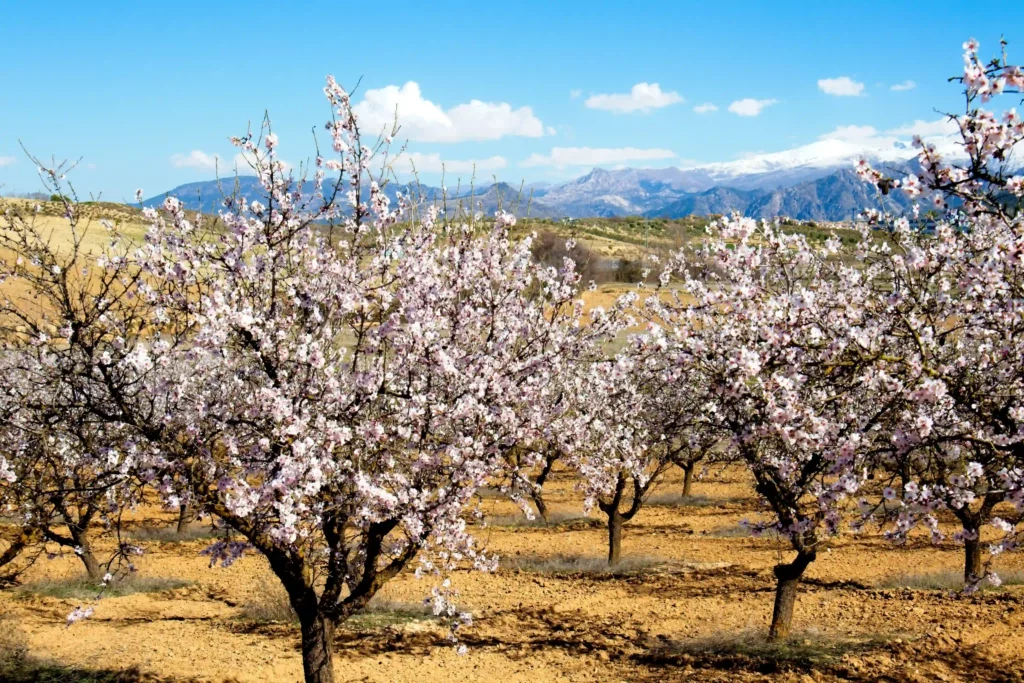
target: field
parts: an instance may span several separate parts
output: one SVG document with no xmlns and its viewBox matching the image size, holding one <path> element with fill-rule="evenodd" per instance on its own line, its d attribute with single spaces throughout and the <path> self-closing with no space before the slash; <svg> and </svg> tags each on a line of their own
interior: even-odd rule
<svg viewBox="0 0 1024 683">
<path fill-rule="evenodd" d="M 744 469 L 718 467 L 695 484 L 694 495 L 683 499 L 680 470 L 664 478 L 641 513 L 625 527 L 622 562 L 611 571 L 604 559 L 608 535 L 599 512 L 584 518 L 581 495 L 569 471 L 557 470 L 545 488 L 551 522 L 528 521 L 514 505 L 493 490 L 480 491 L 480 518 L 470 518 L 476 539 L 501 560 L 494 574 L 458 569 L 451 577 L 460 608 L 471 611 L 475 622 L 461 632 L 464 656 L 446 639 L 447 632 L 422 604 L 436 578 L 416 579 L 410 569 L 386 585 L 367 609 L 335 633 L 335 667 L 339 680 L 372 681 L 700 681 L 948 681 L 1024 679 L 1024 559 L 1017 554 L 1000 557 L 996 567 L 1006 583 L 971 595 L 960 594 L 964 550 L 952 543 L 934 546 L 920 533 L 906 547 L 893 546 L 876 526 L 856 537 L 845 533 L 811 564 L 797 600 L 793 635 L 777 643 L 765 641 L 776 586 L 772 568 L 793 553 L 777 538 L 752 538 L 740 523 L 763 514 Z M 175 512 L 154 507 L 139 509 L 125 525 L 131 541 L 144 548 L 137 575 L 95 602 L 95 615 L 68 628 L 65 619 L 77 606 L 91 604 L 99 589 L 83 580 L 81 563 L 67 551 L 39 558 L 17 586 L 0 591 L 0 681 L 296 681 L 302 678 L 299 629 L 280 585 L 261 556 L 252 552 L 230 567 L 212 569 L 202 551 L 224 531 L 211 529 L 209 517 L 194 523 L 181 537 L 174 532 Z M 705 220 L 599 219 L 575 222 L 523 221 L 516 231 L 548 231 L 560 238 L 575 236 L 603 263 L 640 260 L 649 252 L 661 253 L 699 240 Z M 82 206 L 93 217 L 114 220 L 119 233 L 136 242 L 146 230 L 137 211 L 118 206 Z M 631 284 L 606 280 L 585 296 L 587 308 L 610 305 Z M 68 237 L 58 203 L 47 203 L 39 221 L 59 244 Z M 98 249 L 107 233 L 94 221 L 85 244 Z M 814 240 L 825 239 L 828 228 L 793 225 Z"/>
<path fill-rule="evenodd" d="M 873 530 L 861 538 L 844 537 L 812 564 L 797 603 L 794 636 L 773 646 L 763 641 L 775 586 L 771 571 L 784 549 L 771 539 L 751 539 L 738 524 L 758 516 L 750 485 L 739 470 L 713 471 L 695 485 L 692 498 L 681 500 L 679 475 L 672 473 L 625 532 L 622 567 L 609 574 L 604 563 L 605 533 L 598 518 L 582 519 L 580 501 L 569 474 L 558 472 L 549 486 L 552 525 L 525 522 L 511 503 L 486 491 L 480 503 L 489 525 L 475 528 L 476 536 L 503 559 L 496 574 L 458 571 L 451 577 L 475 623 L 461 635 L 469 651 L 460 657 L 419 603 L 433 584 L 407 573 L 387 585 L 370 610 L 336 633 L 336 664 L 339 681 L 658 681 L 867 680 L 923 681 L 978 680 L 977 671 L 987 671 L 993 680 L 1022 680 L 1024 588 L 1013 585 L 953 598 L 963 551 L 952 545 L 935 547 L 920 537 L 904 549 L 892 547 Z M 22 586 L 0 594 L 7 680 L 33 680 L 49 671 L 47 680 L 300 681 L 299 636 L 282 591 L 260 556 L 250 554 L 229 568 L 211 569 L 199 552 L 209 543 L 203 522 L 192 528 L 186 541 L 174 540 L 171 514 L 152 509 L 132 523 L 144 549 L 136 593 L 103 598 L 93 617 L 65 629 L 64 616 L 81 602 L 80 564 L 72 557 L 38 560 Z M 1008 579 L 1018 578 L 1024 562 L 1012 555 L 998 565 Z"/>
</svg>

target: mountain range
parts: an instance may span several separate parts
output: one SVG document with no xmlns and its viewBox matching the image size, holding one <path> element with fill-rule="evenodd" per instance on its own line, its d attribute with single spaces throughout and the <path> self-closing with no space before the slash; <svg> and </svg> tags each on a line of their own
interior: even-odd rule
<svg viewBox="0 0 1024 683">
<path fill-rule="evenodd" d="M 741 160 L 678 168 L 646 169 L 628 168 L 611 170 L 596 168 L 575 179 L 556 184 L 534 183 L 524 186 L 497 183 L 447 197 L 440 188 L 423 185 L 389 183 L 384 190 L 393 199 L 398 191 L 428 202 L 445 199 L 450 209 L 459 204 L 490 214 L 500 207 L 537 218 L 582 217 L 606 217 L 632 215 L 675 218 L 691 215 L 719 214 L 737 211 L 752 217 L 767 218 L 782 216 L 804 220 L 831 221 L 850 220 L 866 208 L 877 208 L 880 202 L 873 188 L 859 179 L 852 169 L 857 159 L 864 158 L 877 167 L 899 176 L 916 170 L 915 151 L 899 140 L 886 147 L 869 147 L 839 140 L 823 140 L 785 152 L 756 155 Z M 189 183 L 144 201 L 144 205 L 158 205 L 167 194 L 180 198 L 190 210 L 217 211 L 222 205 L 222 190 L 230 195 L 237 185 L 238 194 L 252 200 L 262 196 L 256 177 L 242 176 L 235 179 Z M 886 210 L 906 210 L 910 203 L 898 191 L 884 198 Z"/>
</svg>

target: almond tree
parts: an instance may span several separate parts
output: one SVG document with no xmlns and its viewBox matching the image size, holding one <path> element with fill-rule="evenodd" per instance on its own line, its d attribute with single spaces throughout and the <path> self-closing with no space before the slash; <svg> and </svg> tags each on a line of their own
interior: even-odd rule
<svg viewBox="0 0 1024 683">
<path fill-rule="evenodd" d="M 369 169 L 374 158 L 389 164 L 386 143 L 363 147 L 347 93 L 330 78 L 325 91 L 335 113 L 327 127 L 337 159 L 316 158 L 314 195 L 304 195 L 276 157 L 278 141 L 266 123 L 258 140 L 250 135 L 233 139 L 253 160 L 266 195 L 260 202 L 231 198 L 216 224 L 189 217 L 175 198 L 144 212 L 152 225 L 144 245 L 123 262 L 136 277 L 119 287 L 137 307 L 112 307 L 86 329 L 114 331 L 82 339 L 77 327 L 63 340 L 68 358 L 100 355 L 98 364 L 60 364 L 46 380 L 83 388 L 87 413 L 121 431 L 138 454 L 140 477 L 177 506 L 183 498 L 243 535 L 245 542 L 220 541 L 207 551 L 213 562 L 232 562 L 250 547 L 267 557 L 300 620 L 305 679 L 319 682 L 334 680 L 331 652 L 334 627 L 365 607 L 383 585 L 413 562 L 419 572 L 442 573 L 467 560 L 482 569 L 494 566 L 468 533 L 464 515 L 478 486 L 505 475 L 509 452 L 519 444 L 550 440 L 552 424 L 558 424 L 562 444 L 580 440 L 585 426 L 570 413 L 564 378 L 586 382 L 573 368 L 599 355 L 599 343 L 616 332 L 615 311 L 580 326 L 579 278 L 571 261 L 559 269 L 540 266 L 531 259 L 529 239 L 513 244 L 508 235 L 515 216 L 500 212 L 491 226 L 450 222 L 434 207 L 421 208 L 402 196 L 394 209 Z M 457 620 L 447 581 L 434 591 L 435 610 Z"/>
<path fill-rule="evenodd" d="M 65 221 L 59 225 L 39 219 L 39 210 L 6 203 L 0 223 L 0 341 L 2 345 L 0 403 L 4 418 L 0 426 L 0 509 L 16 521 L 18 530 L 0 559 L 9 568 L 18 557 L 37 557 L 51 543 L 80 557 L 90 579 L 98 584 L 136 550 L 120 538 L 119 512 L 139 499 L 137 481 L 133 476 L 138 452 L 122 427 L 108 418 L 118 411 L 99 386 L 118 375 L 114 354 L 133 358 L 130 339 L 145 334 L 140 324 L 144 305 L 134 292 L 141 271 L 124 258 L 128 248 L 109 221 L 92 221 L 81 216 L 72 190 L 63 190 L 63 168 L 43 172 L 46 188 L 61 197 Z M 103 558 L 94 546 L 97 532 L 114 537 L 114 550 Z"/>
<path fill-rule="evenodd" d="M 784 637 L 790 630 L 798 584 L 808 566 L 842 527 L 845 507 L 863 483 L 865 458 L 872 450 L 880 418 L 887 413 L 888 378 L 879 366 L 881 332 L 864 312 L 873 291 L 869 285 L 878 271 L 874 266 L 856 262 L 836 237 L 816 246 L 803 235 L 783 233 L 777 225 L 734 216 L 714 224 L 706 244 L 695 253 L 680 252 L 661 278 L 666 287 L 675 276 L 683 286 L 645 299 L 650 319 L 663 321 L 666 355 L 678 369 L 671 385 L 695 394 L 691 399 L 707 429 L 727 440 L 727 455 L 744 464 L 755 479 L 755 490 L 765 506 L 770 520 L 750 524 L 755 534 L 770 529 L 789 540 L 796 557 L 775 567 L 777 583 L 775 604 L 769 633 L 772 638 Z"/>
<path fill-rule="evenodd" d="M 982 527 L 991 523 L 1007 534 L 990 548 L 993 553 L 1016 546 L 1015 521 L 997 517 L 996 507 L 1005 500 L 1017 504 L 1019 517 L 1023 496 L 1020 474 L 1024 468 L 1024 273 L 1024 226 L 1019 212 L 1024 180 L 1012 151 L 1024 137 L 1024 122 L 1012 108 L 999 116 L 978 106 L 999 95 L 1022 92 L 1024 73 L 1003 56 L 984 64 L 978 57 L 978 44 L 972 40 L 964 44 L 965 113 L 948 117 L 958 135 L 958 153 L 948 160 L 933 146 L 916 139 L 921 175 L 890 178 L 862 163 L 859 170 L 865 179 L 888 191 L 900 191 L 944 212 L 932 232 L 915 228 L 917 220 L 877 215 L 873 217 L 891 232 L 893 249 L 883 262 L 892 285 L 876 315 L 891 317 L 891 356 L 900 362 L 893 368 L 903 386 L 901 410 L 893 417 L 891 448 L 883 462 L 903 474 L 903 491 L 886 488 L 885 495 L 897 508 L 898 521 L 890 536 L 901 542 L 919 522 L 928 526 L 935 542 L 944 538 L 934 513 L 948 509 L 962 525 L 955 537 L 964 544 L 964 579 L 972 589 L 990 571 L 981 548 Z"/>
<path fill-rule="evenodd" d="M 663 328 L 652 323 L 645 333 L 631 335 L 625 348 L 606 363 L 595 364 L 592 369 L 594 375 L 589 383 L 600 395 L 587 398 L 583 410 L 589 420 L 598 424 L 615 423 L 615 438 L 608 438 L 600 429 L 601 439 L 576 447 L 568 461 L 578 472 L 584 485 L 587 507 L 594 505 L 607 517 L 609 566 L 620 562 L 623 526 L 636 517 L 664 474 L 676 466 L 687 467 L 704 457 L 718 437 L 700 411 L 701 392 L 686 385 L 686 381 L 696 376 L 687 372 L 685 365 L 673 362 Z M 629 300 L 635 305 L 639 298 L 634 296 Z"/>
</svg>

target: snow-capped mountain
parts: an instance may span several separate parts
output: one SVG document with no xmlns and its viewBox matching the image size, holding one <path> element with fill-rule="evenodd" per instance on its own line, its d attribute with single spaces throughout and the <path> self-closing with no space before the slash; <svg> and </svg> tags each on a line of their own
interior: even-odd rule
<svg viewBox="0 0 1024 683">
<path fill-rule="evenodd" d="M 876 206 L 874 194 L 851 170 L 861 157 L 878 167 L 899 175 L 913 172 L 917 150 L 905 139 L 872 135 L 859 140 L 825 139 L 786 151 L 753 155 L 739 160 L 659 169 L 595 169 L 577 178 L 557 184 L 535 183 L 501 183 L 476 189 L 473 193 L 474 209 L 490 213 L 500 205 L 536 217 L 572 217 L 637 215 L 678 217 L 693 214 L 739 211 L 760 217 L 783 215 L 799 219 L 842 220 L 855 216 L 861 209 Z M 170 190 L 190 207 L 213 211 L 221 196 L 214 183 L 194 183 Z M 948 158 L 961 155 L 948 137 L 929 138 Z M 259 194 L 255 178 L 239 178 L 239 188 L 244 195 Z M 421 199 L 432 202 L 443 194 L 438 188 L 419 186 Z M 388 186 L 389 192 L 398 189 L 409 191 L 408 187 Z M 902 196 L 889 202 L 905 206 Z M 147 200 L 146 204 L 159 202 L 164 195 Z M 468 200 L 469 193 L 448 200 Z"/>
<path fill-rule="evenodd" d="M 829 175 L 839 170 L 852 168 L 860 158 L 864 158 L 877 167 L 905 164 L 916 157 L 917 151 L 908 142 L 894 139 L 884 146 L 859 143 L 837 139 L 825 139 L 803 146 L 780 152 L 753 155 L 736 161 L 711 163 L 691 167 L 683 171 L 702 173 L 711 179 L 714 186 L 722 186 L 740 189 L 773 189 L 790 186 Z M 956 149 L 941 139 L 943 151 L 954 153 Z"/>
</svg>

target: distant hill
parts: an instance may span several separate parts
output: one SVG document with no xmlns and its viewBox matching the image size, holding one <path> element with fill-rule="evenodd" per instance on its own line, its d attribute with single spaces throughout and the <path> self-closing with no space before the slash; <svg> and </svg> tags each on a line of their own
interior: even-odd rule
<svg viewBox="0 0 1024 683">
<path fill-rule="evenodd" d="M 215 213 L 223 209 L 224 198 L 232 196 L 237 193 L 237 197 L 252 201 L 258 199 L 265 201 L 263 189 L 256 176 L 240 176 L 225 179 L 187 183 L 142 201 L 142 206 L 159 206 L 167 196 L 173 196 L 182 201 L 188 210 L 199 210 L 205 213 Z M 432 200 L 441 196 L 441 189 L 425 185 L 388 183 L 385 187 L 385 192 L 393 202 L 398 192 L 408 196 L 416 196 L 426 200 Z M 300 187 L 304 196 L 313 196 L 314 182 L 307 181 Z M 329 192 L 333 186 L 325 182 L 325 193 Z M 369 188 L 364 188 L 364 198 L 368 198 Z"/>
<path fill-rule="evenodd" d="M 805 181 L 789 187 L 770 190 L 741 190 L 719 187 L 700 193 L 687 195 L 668 205 L 645 213 L 649 217 L 677 218 L 692 215 L 723 214 L 735 211 L 756 218 L 771 218 L 783 216 L 804 220 L 835 221 L 855 219 L 864 208 L 878 208 L 879 202 L 875 189 L 860 179 L 853 170 L 845 169 L 814 180 Z M 904 211 L 910 208 L 910 202 L 902 192 L 895 192 L 885 198 L 885 208 L 890 211 Z"/>
<path fill-rule="evenodd" d="M 898 142 L 885 149 L 871 149 L 831 139 L 784 152 L 766 154 L 735 161 L 685 168 L 638 169 L 632 168 L 609 170 L 596 168 L 576 178 L 556 184 L 538 183 L 525 184 L 500 182 L 477 187 L 472 191 L 473 209 L 492 216 L 499 206 L 519 214 L 542 218 L 620 217 L 625 216 L 667 217 L 729 213 L 735 211 L 761 218 L 784 216 L 806 220 L 844 220 L 856 217 L 863 209 L 879 207 L 875 190 L 859 179 L 852 169 L 855 158 L 866 157 L 876 166 L 896 175 L 912 172 L 916 167 L 912 149 Z M 222 190 L 231 195 L 237 182 L 238 195 L 252 200 L 263 194 L 254 176 L 244 176 L 225 180 L 190 183 L 145 200 L 146 205 L 160 204 L 168 193 L 180 198 L 189 209 L 216 213 L 222 206 Z M 447 198 L 439 187 L 387 184 L 385 190 L 393 201 L 397 191 L 419 197 L 422 202 L 446 201 L 451 210 L 458 204 L 467 205 L 471 197 L 468 188 L 448 188 Z M 904 210 L 910 204 L 898 191 L 885 199 L 887 210 Z M 312 186 L 308 182 L 302 191 L 308 193 Z"/>
</svg>

